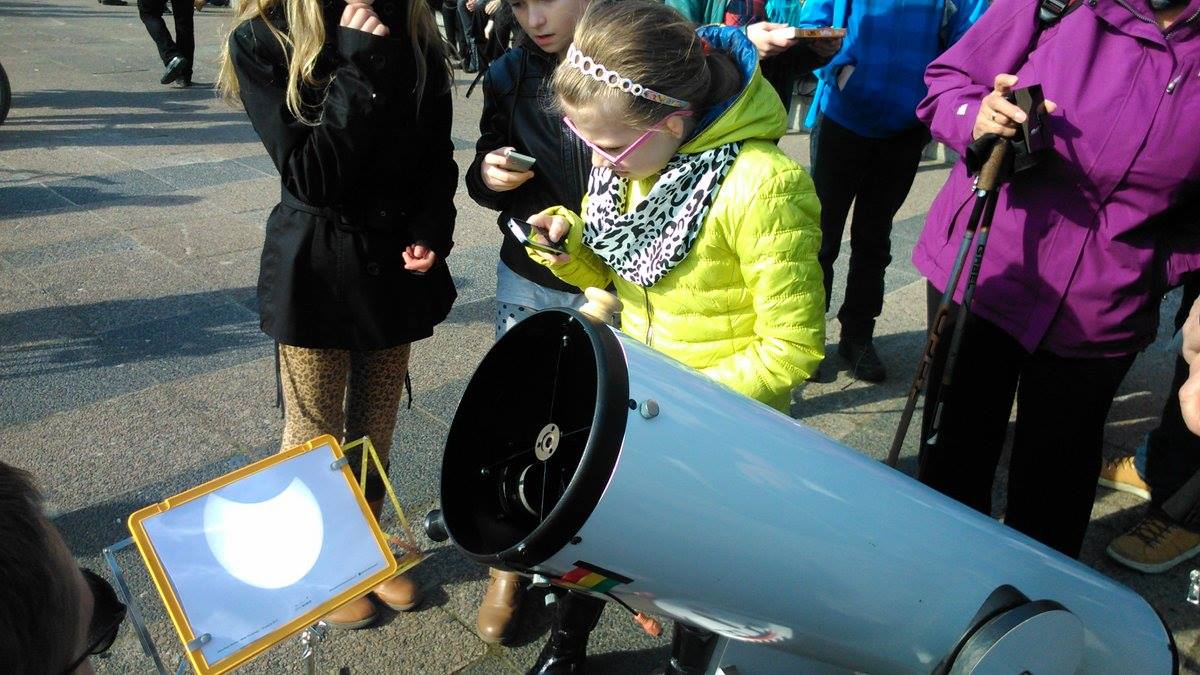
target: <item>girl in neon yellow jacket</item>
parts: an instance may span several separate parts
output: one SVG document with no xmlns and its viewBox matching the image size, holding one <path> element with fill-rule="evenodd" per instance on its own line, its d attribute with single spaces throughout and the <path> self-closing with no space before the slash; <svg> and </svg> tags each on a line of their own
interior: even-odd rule
<svg viewBox="0 0 1200 675">
<path fill-rule="evenodd" d="M 576 30 L 575 42 L 555 73 L 554 86 L 566 125 L 593 149 L 593 163 L 582 217 L 560 206 L 531 217 L 530 222 L 553 241 L 565 240 L 567 254 L 554 256 L 529 251 L 565 281 L 579 287 L 614 285 L 623 306 L 621 321 L 624 332 L 744 394 L 787 412 L 792 389 L 813 373 L 824 355 L 824 302 L 822 274 L 816 258 L 820 243 L 819 206 L 809 175 L 774 145 L 786 129 L 786 115 L 778 97 L 758 71 L 755 47 L 736 29 L 709 25 L 698 29 L 669 7 L 643 0 L 593 4 Z"/>
</svg>

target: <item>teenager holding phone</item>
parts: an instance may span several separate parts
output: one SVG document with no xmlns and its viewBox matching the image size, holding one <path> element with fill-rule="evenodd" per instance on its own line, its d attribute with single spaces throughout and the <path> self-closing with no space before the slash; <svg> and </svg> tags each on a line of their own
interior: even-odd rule
<svg viewBox="0 0 1200 675">
<path fill-rule="evenodd" d="M 281 200 L 267 220 L 258 289 L 261 326 L 278 343 L 279 377 L 285 408 L 283 449 L 326 433 L 347 441 L 368 435 L 386 463 L 407 371 L 411 343 L 430 336 L 434 326 L 445 318 L 456 295 L 445 260 L 452 246 L 457 176 L 449 130 L 452 118 L 447 60 L 429 6 L 424 0 L 373 4 L 335 0 L 260 0 L 240 3 L 235 24 L 223 50 L 219 87 L 228 100 L 240 100 L 281 177 Z M 401 574 L 325 618 L 336 628 L 361 628 L 373 623 L 377 614 L 371 595 L 395 610 L 411 609 L 420 601 L 417 586 Z M 371 471 L 365 495 L 377 517 L 384 497 L 382 480 Z M 422 157 L 418 164 L 403 158 Z"/>
<path fill-rule="evenodd" d="M 763 75 L 779 96 L 785 110 L 789 110 L 797 77 L 823 65 L 841 48 L 841 36 L 815 38 L 798 35 L 793 26 L 797 24 L 802 3 L 798 0 L 665 0 L 665 4 L 678 10 L 689 20 L 699 24 L 720 24 L 741 28 L 758 51 Z"/>
<path fill-rule="evenodd" d="M 503 235 L 497 271 L 496 335 L 497 339 L 520 320 L 541 309 L 553 307 L 579 307 L 585 301 L 580 290 L 529 259 L 509 223 L 556 204 L 580 205 L 585 190 L 590 150 L 564 127 L 560 116 L 549 111 L 553 70 L 571 43 L 575 28 L 589 0 L 505 0 L 523 31 L 513 48 L 491 63 L 483 79 L 484 103 L 476 156 L 465 176 L 469 195 L 483 207 L 499 211 L 497 223 Z M 521 580 L 518 574 L 493 570 L 477 619 L 477 631 L 486 642 L 499 642 L 507 636 L 518 605 Z M 530 166 L 526 157 L 536 161 Z"/>
</svg>

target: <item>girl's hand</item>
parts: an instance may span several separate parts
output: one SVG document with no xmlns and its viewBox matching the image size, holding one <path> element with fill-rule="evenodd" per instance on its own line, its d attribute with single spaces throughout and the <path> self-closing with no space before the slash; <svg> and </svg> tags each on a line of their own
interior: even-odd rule
<svg viewBox="0 0 1200 675">
<path fill-rule="evenodd" d="M 370 2 L 360 0 L 346 4 L 339 25 L 383 37 L 389 35 L 389 29 L 381 23 L 375 12 L 371 9 Z"/>
<path fill-rule="evenodd" d="M 413 272 L 424 273 L 433 267 L 437 260 L 437 253 L 420 244 L 410 244 L 402 253 L 405 269 Z"/>
<path fill-rule="evenodd" d="M 514 148 L 508 147 L 501 147 L 485 155 L 480 171 L 483 182 L 490 189 L 496 192 L 503 192 L 512 190 L 520 186 L 534 176 L 533 171 L 516 171 L 508 168 L 506 152 Z"/>
<path fill-rule="evenodd" d="M 1002 73 L 995 76 L 993 91 L 983 99 L 973 127 L 973 139 L 977 139 L 988 133 L 993 133 L 1005 138 L 1012 138 L 1016 134 L 1018 126 L 1026 120 L 1026 114 L 1017 106 L 1004 98 L 1005 94 L 1009 93 L 1018 80 L 1016 75 Z M 1044 102 L 1045 113 L 1053 113 L 1057 108 L 1057 104 L 1047 98 Z"/>
<path fill-rule="evenodd" d="M 551 241 L 556 243 L 562 240 L 569 234 L 570 228 L 568 221 L 560 216 L 553 216 L 545 214 L 535 214 L 526 220 L 544 236 Z M 536 254 L 552 264 L 560 264 L 570 261 L 571 257 L 569 254 L 550 254 L 542 251 L 534 250 Z"/>
<path fill-rule="evenodd" d="M 789 25 L 766 22 L 760 22 L 747 26 L 746 35 L 757 48 L 760 58 L 767 58 L 781 53 L 796 45 L 800 41 L 788 36 Z"/>
<path fill-rule="evenodd" d="M 808 41 L 807 45 L 809 49 L 823 59 L 828 59 L 840 51 L 843 43 L 843 38 L 839 37 L 835 38 L 825 38 Z"/>
</svg>

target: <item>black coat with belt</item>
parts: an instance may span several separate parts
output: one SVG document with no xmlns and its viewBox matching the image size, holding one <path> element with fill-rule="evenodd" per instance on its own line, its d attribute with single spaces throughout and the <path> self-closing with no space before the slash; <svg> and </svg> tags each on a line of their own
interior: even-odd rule
<svg viewBox="0 0 1200 675">
<path fill-rule="evenodd" d="M 242 23 L 230 35 L 230 58 L 237 74 L 243 105 L 281 176 L 281 200 L 268 218 L 258 286 L 259 313 L 263 331 L 281 343 L 300 347 L 372 350 L 388 348 L 428 337 L 447 314 L 457 294 L 445 261 L 452 247 L 457 172 L 450 135 L 452 116 L 448 77 L 444 65 L 430 56 L 420 106 L 415 105 L 417 73 L 404 22 L 405 5 L 400 0 L 379 0 L 373 8 L 395 37 L 381 37 L 337 25 L 345 3 L 335 0 L 325 2 L 327 41 L 317 61 L 316 75 L 331 78 L 324 91 L 302 90 L 311 117 L 321 116 L 315 127 L 296 120 L 285 104 L 287 73 L 282 47 L 261 18 Z M 417 242 L 437 252 L 437 264 L 424 275 L 405 270 L 401 251 Z M 286 33 L 281 13 L 268 19 Z"/>
<path fill-rule="evenodd" d="M 580 209 L 591 165 L 591 150 L 565 126 L 553 100 L 550 82 L 556 64 L 553 58 L 526 40 L 491 63 L 483 81 L 485 95 L 475 158 L 464 178 L 469 194 L 481 206 L 499 211 L 498 226 L 504 236 L 500 258 L 517 274 L 544 287 L 562 291 L 580 293 L 579 289 L 560 280 L 547 268 L 531 260 L 505 225 L 510 217 L 524 219 L 549 207 L 561 205 L 576 211 Z M 535 157 L 534 177 L 514 190 L 498 192 L 487 187 L 480 174 L 483 158 L 493 150 L 510 145 L 519 152 Z"/>
</svg>

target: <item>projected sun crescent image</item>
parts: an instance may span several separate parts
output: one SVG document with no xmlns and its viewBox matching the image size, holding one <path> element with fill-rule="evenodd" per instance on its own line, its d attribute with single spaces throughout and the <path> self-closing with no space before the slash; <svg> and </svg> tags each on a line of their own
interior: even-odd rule
<svg viewBox="0 0 1200 675">
<path fill-rule="evenodd" d="M 213 494 L 208 496 L 204 508 L 204 526 L 208 546 L 220 564 L 233 577 L 256 588 L 277 589 L 292 585 L 304 577 L 314 566 L 319 556 L 323 540 L 323 523 L 320 508 L 310 488 L 297 477 L 279 495 L 254 503 L 237 502 Z"/>
</svg>

